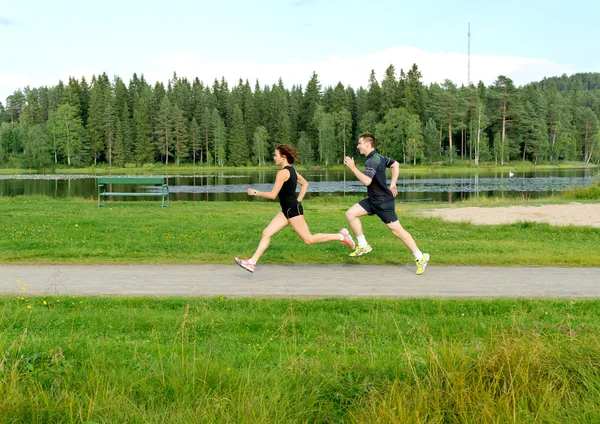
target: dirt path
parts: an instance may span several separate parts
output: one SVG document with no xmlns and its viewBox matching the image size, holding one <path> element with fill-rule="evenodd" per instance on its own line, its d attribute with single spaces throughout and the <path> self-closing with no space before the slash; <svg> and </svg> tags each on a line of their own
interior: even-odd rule
<svg viewBox="0 0 600 424">
<path fill-rule="evenodd" d="M 600 228 L 600 204 L 589 204 L 571 203 L 562 205 L 522 206 L 498 207 L 463 207 L 425 210 L 422 215 L 438 217 L 450 221 L 468 222 L 478 225 L 494 225 L 526 221 L 543 222 L 555 225 L 568 225 L 587 226 Z"/>
<path fill-rule="evenodd" d="M 421 277 L 414 274 L 414 267 L 358 265 L 296 265 L 292 266 L 261 265 L 253 275 L 234 265 L 226 265 L 0 265 L 0 295 L 20 296 L 68 295 L 185 296 L 271 297 L 439 297 L 462 298 L 467 297 L 490 298 L 494 297 L 559 298 L 600 298 L 600 268 L 513 268 L 491 267 L 438 267 L 432 264 Z"/>
</svg>

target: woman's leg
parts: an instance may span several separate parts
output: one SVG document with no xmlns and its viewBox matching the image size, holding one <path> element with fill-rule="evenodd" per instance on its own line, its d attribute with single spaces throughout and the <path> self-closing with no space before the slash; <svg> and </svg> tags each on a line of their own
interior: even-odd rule
<svg viewBox="0 0 600 424">
<path fill-rule="evenodd" d="M 289 222 L 282 212 L 279 212 L 272 220 L 269 224 L 263 231 L 261 240 L 254 254 L 251 259 L 255 265 L 269 245 L 271 237 L 275 234 L 280 231 L 287 226 Z"/>
<path fill-rule="evenodd" d="M 289 219 L 289 222 L 295 231 L 306 244 L 311 244 L 324 242 L 329 241 L 341 241 L 339 233 L 335 234 L 311 234 L 303 215 L 300 215 Z"/>
</svg>

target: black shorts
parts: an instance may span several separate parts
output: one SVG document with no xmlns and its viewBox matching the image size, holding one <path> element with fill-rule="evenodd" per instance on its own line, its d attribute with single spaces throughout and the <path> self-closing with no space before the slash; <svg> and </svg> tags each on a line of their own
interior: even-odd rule
<svg viewBox="0 0 600 424">
<path fill-rule="evenodd" d="M 302 205 L 299 201 L 297 204 L 289 206 L 288 208 L 283 208 L 282 211 L 286 218 L 289 219 L 302 215 L 303 215 L 303 207 Z"/>
<path fill-rule="evenodd" d="M 362 207 L 367 211 L 369 215 L 376 215 L 386 224 L 394 222 L 399 220 L 395 211 L 395 202 L 393 201 L 385 203 L 378 204 L 374 203 L 368 198 L 361 200 L 358 204 Z"/>
</svg>

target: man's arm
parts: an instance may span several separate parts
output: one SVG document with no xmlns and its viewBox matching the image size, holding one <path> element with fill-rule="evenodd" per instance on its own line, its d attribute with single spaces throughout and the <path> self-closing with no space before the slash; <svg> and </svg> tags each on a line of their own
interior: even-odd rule
<svg viewBox="0 0 600 424">
<path fill-rule="evenodd" d="M 390 190 L 392 193 L 394 197 L 396 197 L 398 193 L 396 184 L 399 174 L 399 164 L 396 160 L 390 167 L 392 170 L 390 185 Z"/>
<path fill-rule="evenodd" d="M 365 186 L 369 186 L 372 182 L 372 178 L 369 177 L 359 170 L 356 166 L 353 158 L 347 156 L 344 158 L 344 162 L 348 167 L 354 174 Z"/>
</svg>

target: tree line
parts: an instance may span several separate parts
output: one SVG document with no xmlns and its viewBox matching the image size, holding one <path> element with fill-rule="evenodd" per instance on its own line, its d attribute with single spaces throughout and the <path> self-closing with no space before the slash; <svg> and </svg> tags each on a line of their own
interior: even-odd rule
<svg viewBox="0 0 600 424">
<path fill-rule="evenodd" d="M 482 82 L 460 87 L 449 80 L 425 85 L 416 63 L 406 72 L 389 65 L 380 81 L 372 70 L 366 88 L 337 85 L 323 88 L 314 72 L 305 87 L 297 84 L 286 90 L 282 79 L 271 86 L 240 80 L 232 88 L 223 77 L 208 85 L 196 78 L 192 81 L 174 74 L 167 84 L 156 82 L 153 86 L 135 73 L 127 84 L 116 75 L 111 82 L 106 73 L 92 77 L 91 81 L 70 77 L 67 85 L 60 80 L 56 86 L 19 89 L 7 98 L 4 106 L 0 101 L 0 166 L 38 168 L 69 165 L 78 167 L 103 164 L 113 167 L 143 166 L 147 164 L 241 166 L 270 164 L 273 148 L 280 143 L 296 146 L 302 164 L 332 165 L 342 163 L 344 154 L 354 154 L 357 135 L 367 130 L 377 135 L 379 152 L 408 164 L 451 163 L 455 160 L 503 164 L 509 161 L 527 161 L 533 163 L 556 163 L 560 161 L 600 162 L 600 72 L 550 77 L 518 88 L 509 77 L 500 76 L 488 87 Z"/>
</svg>

